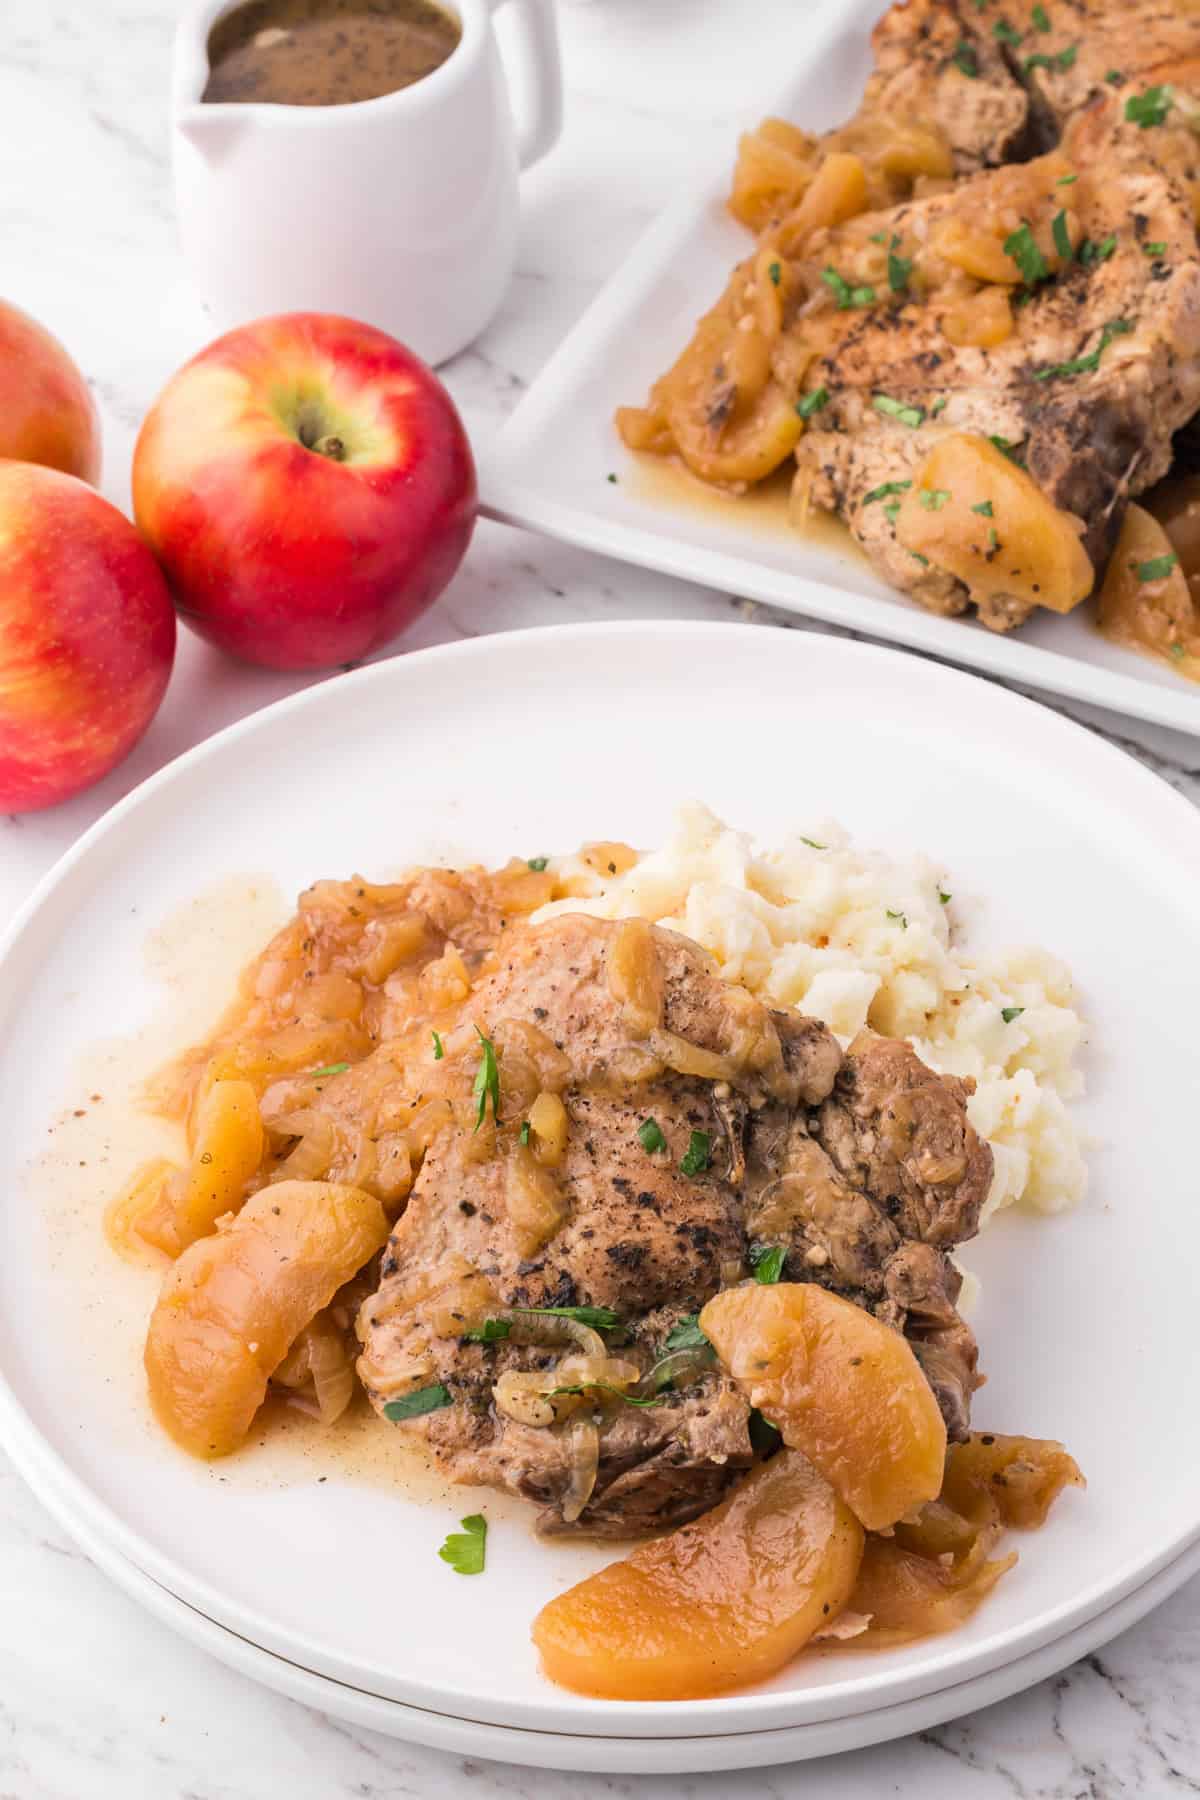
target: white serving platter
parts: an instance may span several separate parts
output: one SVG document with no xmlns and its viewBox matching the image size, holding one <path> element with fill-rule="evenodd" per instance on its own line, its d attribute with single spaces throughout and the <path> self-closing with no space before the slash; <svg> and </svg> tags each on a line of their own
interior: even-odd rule
<svg viewBox="0 0 1200 1800">
<path fill-rule="evenodd" d="M 1090 601 L 1066 617 L 1040 612 L 1015 634 L 997 635 L 972 620 L 935 617 L 881 582 L 839 532 L 808 540 L 789 530 L 781 507 L 768 519 L 751 503 L 705 499 L 700 483 L 655 472 L 653 461 L 626 453 L 611 422 L 618 403 L 641 404 L 654 378 L 670 365 L 752 241 L 724 208 L 736 146 L 733 133 L 698 146 L 698 167 L 713 170 L 666 212 L 636 246 L 549 361 L 481 460 L 481 494 L 488 515 L 653 570 L 829 621 L 1033 686 L 1183 730 L 1200 734 L 1200 687 L 1149 659 L 1107 642 L 1094 627 Z M 848 0 L 813 19 L 807 10 L 779 57 L 793 71 L 785 87 L 745 118 L 747 128 L 771 112 L 820 131 L 839 123 L 855 110 L 869 66 L 868 34 L 882 8 L 879 0 Z"/>
<path fill-rule="evenodd" d="M 651 623 L 524 632 L 416 653 L 313 688 L 230 728 L 152 778 L 90 831 L 35 894 L 0 948 L 0 1230 L 0 1437 L 36 1486 L 60 1495 L 64 1518 L 190 1607 L 263 1651 L 387 1701 L 484 1725 L 596 1738 L 726 1737 L 853 1719 L 970 1681 L 1051 1646 L 1135 1592 L 1180 1557 L 1200 1530 L 1199 1451 L 1178 1429 L 1176 1371 L 1190 1366 L 1200 1290 L 1190 1173 L 1164 1123 L 1195 1106 L 1195 1059 L 1185 980 L 1200 961 L 1200 820 L 1179 796 L 1129 758 L 1043 708 L 953 670 L 842 640 L 729 626 Z M 766 839 L 838 816 L 863 844 L 936 855 L 975 919 L 972 942 L 1042 942 L 1070 959 L 1091 1030 L 1083 1124 L 1096 1140 L 1093 1194 L 1081 1212 L 1057 1219 L 1003 1218 L 969 1253 L 985 1289 L 978 1323 L 990 1382 L 976 1409 L 981 1425 L 1065 1438 L 1090 1477 L 1087 1494 L 1067 1494 L 1046 1530 L 1022 1540 L 1020 1565 L 969 1625 L 951 1636 L 891 1653 L 802 1660 L 756 1690 L 675 1706 L 589 1701 L 548 1686 L 537 1670 L 527 1626 L 540 1603 L 612 1555 L 603 1548 L 536 1542 L 520 1505 L 484 1498 L 492 1526 L 486 1576 L 462 1581 L 437 1560 L 436 1546 L 480 1494 L 432 1497 L 325 1468 L 319 1445 L 288 1465 L 253 1447 L 235 1460 L 203 1466 L 174 1451 L 148 1417 L 138 1353 L 156 1279 L 118 1264 L 100 1238 L 102 1207 L 126 1172 L 112 1150 L 64 1172 L 51 1202 L 25 1176 L 47 1154 L 47 1125 L 78 1101 L 80 1051 L 98 1038 L 138 1031 L 159 1000 L 143 961 L 147 929 L 217 882 L 272 877 L 289 896 L 323 873 L 383 873 L 428 858 L 499 860 L 603 837 L 660 842 L 677 801 L 692 794 Z M 233 973 L 213 947 L 212 1008 L 228 997 Z"/>
</svg>

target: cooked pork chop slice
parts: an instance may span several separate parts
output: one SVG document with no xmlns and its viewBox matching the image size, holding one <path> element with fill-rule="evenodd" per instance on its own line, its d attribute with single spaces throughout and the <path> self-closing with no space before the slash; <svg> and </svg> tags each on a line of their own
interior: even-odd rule
<svg viewBox="0 0 1200 1800">
<path fill-rule="evenodd" d="M 978 15 L 979 23 L 1004 32 L 1002 46 L 1012 68 L 1029 87 L 1033 113 L 1048 144 L 1057 140 L 1082 110 L 1100 97 L 1119 91 L 1123 113 L 1124 101 L 1162 83 L 1176 83 L 1179 67 L 1200 53 L 1200 12 L 1179 0 L 1057 0 L 1056 4 L 1039 5 L 1037 0 L 995 0 Z M 1146 109 L 1135 107 L 1131 127 L 1136 132 L 1138 115 Z"/>
<path fill-rule="evenodd" d="M 900 0 L 879 19 L 871 38 L 875 66 L 865 91 L 863 108 L 900 119 L 922 117 L 936 124 L 951 147 L 958 171 L 968 172 L 1012 160 L 1043 146 L 1030 140 L 1030 95 L 1005 55 L 1004 46 L 985 28 L 970 0 Z"/>
<path fill-rule="evenodd" d="M 501 1127 L 477 1134 L 465 1118 L 435 1135 L 384 1258 L 380 1286 L 360 1313 L 361 1373 L 375 1407 L 432 1387 L 443 1404 L 397 1423 L 458 1479 L 500 1485 L 542 1504 L 542 1527 L 622 1536 L 681 1521 L 711 1506 L 735 1471 L 755 1460 L 748 1408 L 738 1389 L 700 1353 L 657 1394 L 643 1378 L 666 1355 L 671 1327 L 747 1272 L 752 1252 L 770 1242 L 785 1247 L 785 1279 L 821 1279 L 904 1330 L 907 1313 L 887 1272 L 913 1222 L 948 1242 L 951 1217 L 973 1229 L 974 1197 L 953 1206 L 954 1170 L 928 1161 L 933 1147 L 949 1143 L 965 1091 L 910 1062 L 884 1070 L 886 1039 L 854 1052 L 867 1068 L 842 1094 L 860 1150 L 875 1106 L 908 1105 L 918 1127 L 895 1164 L 867 1156 L 862 1169 L 879 1196 L 857 1189 L 809 1135 L 838 1091 L 844 1056 L 824 1026 L 763 1003 L 718 978 L 709 958 L 687 939 L 634 920 L 616 924 L 570 915 L 512 933 L 500 965 L 477 986 L 463 1032 L 479 1028 L 498 1046 Z M 566 1128 L 561 1156 L 547 1163 L 521 1136 L 521 1109 L 507 1111 L 525 1059 L 538 1056 L 555 1072 Z M 620 1323 L 601 1337 L 584 1325 L 522 1310 L 605 1307 Z M 638 1407 L 586 1384 L 604 1379 L 605 1360 L 617 1362 L 620 1381 L 639 1374 Z M 771 1215 L 766 1190 L 776 1168 L 786 1175 L 795 1224 Z M 552 1402 L 526 1392 L 521 1376 L 588 1391 Z M 597 1457 L 594 1481 L 582 1510 L 578 1485 L 593 1430 Z M 965 1159 L 962 1180 L 978 1181 L 989 1152 Z M 649 1119 L 666 1149 L 638 1134 Z M 805 1166 L 800 1139 L 824 1160 Z"/>
<path fill-rule="evenodd" d="M 1098 574 L 1111 548 L 1126 501 L 1167 473 L 1173 435 L 1200 407 L 1200 263 L 1190 205 L 1164 173 L 1146 162 L 1109 164 L 1093 178 L 1056 153 L 1018 169 L 983 173 L 945 193 L 856 220 L 827 233 L 809 254 L 854 282 L 856 263 L 882 236 L 918 269 L 912 295 L 860 310 L 829 354 L 809 368 L 804 387 L 828 395 L 795 453 L 814 503 L 843 517 L 884 578 L 937 612 L 956 613 L 976 599 L 983 622 L 1001 631 L 1023 621 L 1032 604 L 1019 594 L 975 593 L 961 580 L 913 555 L 897 538 L 895 497 L 906 491 L 939 438 L 965 432 L 991 438 L 1018 458 L 1054 506 L 1082 520 L 1085 547 Z M 1040 207 L 1048 246 L 1050 217 L 1061 212 L 1072 235 L 1072 255 L 1055 270 L 1053 256 L 1044 259 L 1049 277 L 1016 294 L 1010 334 L 989 349 L 950 341 L 947 317 L 987 290 L 954 291 L 962 277 L 952 239 L 986 219 L 1016 234 L 1032 194 Z M 986 525 L 979 522 L 980 553 L 1019 557 L 1020 545 L 1002 543 L 984 553 Z"/>
</svg>

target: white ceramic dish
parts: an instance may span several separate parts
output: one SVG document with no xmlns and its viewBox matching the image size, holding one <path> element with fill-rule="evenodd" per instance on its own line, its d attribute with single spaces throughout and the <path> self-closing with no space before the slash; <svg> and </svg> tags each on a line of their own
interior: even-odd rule
<svg viewBox="0 0 1200 1800">
<path fill-rule="evenodd" d="M 621 446 L 611 421 L 618 403 L 638 403 L 688 340 L 694 321 L 721 293 L 729 271 L 752 241 L 724 210 L 736 135 L 722 132 L 720 141 L 698 145 L 699 165 L 713 173 L 668 210 L 636 247 L 542 371 L 481 462 L 481 494 L 489 515 L 648 568 L 824 619 L 1031 685 L 1200 734 L 1200 688 L 1147 659 L 1109 643 L 1093 628 L 1088 604 L 1064 618 L 1041 612 L 1017 633 L 999 637 L 971 620 L 937 618 L 877 580 L 861 556 L 797 537 L 779 517 L 768 527 L 735 501 L 699 503 L 700 483 L 688 498 L 678 483 L 654 479 Z M 869 65 L 868 32 L 882 9 L 881 0 L 846 0 L 814 21 L 806 8 L 793 41 L 780 46 L 780 61 L 795 70 L 786 88 L 745 118 L 747 127 L 775 112 L 819 131 L 840 122 L 855 109 Z"/>
<path fill-rule="evenodd" d="M 352 1724 L 450 1753 L 565 1771 L 613 1774 L 679 1774 L 763 1767 L 863 1748 L 933 1727 L 1002 1700 L 1054 1674 L 1129 1628 L 1200 1569 L 1200 1542 L 1119 1603 L 1063 1637 L 988 1674 L 939 1690 L 930 1696 L 823 1723 L 757 1732 L 685 1738 L 586 1737 L 489 1725 L 414 1708 L 348 1687 L 263 1651 L 179 1600 L 98 1539 L 92 1540 L 48 1482 L 38 1482 L 43 1500 L 93 1559 L 121 1589 L 162 1622 L 229 1667 L 287 1697 Z"/>
<path fill-rule="evenodd" d="M 1200 821 L 1181 798 L 1131 760 L 1046 710 L 949 669 L 838 640 L 730 627 L 652 624 L 525 632 L 417 653 L 320 686 L 242 722 L 188 754 L 125 800 L 66 857 L 16 922 L 0 955 L 0 1132 L 5 1259 L 0 1267 L 0 1433 L 36 1484 L 53 1483 L 71 1520 L 190 1606 L 264 1650 L 383 1698 L 488 1724 L 598 1737 L 725 1736 L 850 1718 L 968 1681 L 1048 1646 L 1143 1586 L 1200 1532 L 1197 1446 L 1177 1429 L 1174 1370 L 1189 1366 L 1200 1288 L 1188 1174 L 1162 1124 L 1194 1106 L 1194 1051 L 1183 986 L 1200 958 Z M 759 1690 L 675 1707 L 591 1702 L 553 1690 L 538 1675 L 525 1624 L 543 1600 L 605 1559 L 604 1550 L 534 1543 L 523 1511 L 490 1497 L 489 1570 L 481 1581 L 456 1579 L 434 1554 L 452 1520 L 478 1499 L 428 1505 L 376 1484 L 317 1480 L 320 1463 L 266 1482 L 253 1457 L 208 1468 L 176 1454 L 147 1419 L 138 1372 L 138 1326 L 153 1296 L 143 1288 L 127 1332 L 99 1229 L 100 1201 L 122 1171 L 81 1170 L 61 1216 L 50 1217 L 24 1193 L 17 1173 L 46 1146 L 46 1121 L 72 1098 L 74 1056 L 90 1039 L 135 1028 L 154 1002 L 141 957 L 147 927 L 217 879 L 268 870 L 289 894 L 324 873 L 385 870 L 432 855 L 498 859 L 608 835 L 658 842 L 675 801 L 690 793 L 764 836 L 835 814 L 865 843 L 941 856 L 960 896 L 979 895 L 974 941 L 1035 939 L 1070 956 L 1094 1035 L 1084 1122 L 1098 1137 L 1093 1198 L 1073 1218 L 1003 1219 L 969 1256 L 986 1285 L 978 1322 L 991 1381 L 976 1410 L 981 1423 L 1067 1438 L 1092 1481 L 1086 1497 L 1071 1493 L 976 1620 L 954 1636 L 887 1655 L 801 1661 Z M 86 1258 L 63 1251 L 73 1232 Z"/>
</svg>

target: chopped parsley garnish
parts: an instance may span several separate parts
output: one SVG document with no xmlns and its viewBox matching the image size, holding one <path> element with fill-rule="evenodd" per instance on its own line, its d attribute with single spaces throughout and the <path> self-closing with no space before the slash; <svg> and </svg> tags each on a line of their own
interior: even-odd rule
<svg viewBox="0 0 1200 1800">
<path fill-rule="evenodd" d="M 869 285 L 853 286 L 840 273 L 830 266 L 822 271 L 821 279 L 834 295 L 839 310 L 847 310 L 869 306 L 874 303 L 876 296 L 874 287 Z"/>
<path fill-rule="evenodd" d="M 1023 35 L 1019 32 L 1006 20 L 1001 19 L 997 21 L 993 27 L 993 37 L 998 41 L 1016 46 L 1021 43 Z"/>
<path fill-rule="evenodd" d="M 901 257 L 893 250 L 889 250 L 887 268 L 889 287 L 893 293 L 905 293 L 907 289 L 913 266 L 913 259 Z"/>
<path fill-rule="evenodd" d="M 637 1407 L 648 1407 L 662 1404 L 667 1396 L 661 1392 L 649 1397 L 638 1397 L 628 1394 L 613 1384 L 602 1381 L 595 1381 L 585 1383 L 561 1386 L 550 1390 L 542 1397 L 551 1398 L 558 1396 L 579 1395 L 598 1390 L 608 1393 L 625 1403 Z"/>
<path fill-rule="evenodd" d="M 684 1175 L 694 1176 L 706 1170 L 709 1166 L 711 1154 L 711 1135 L 701 1131 L 693 1130 L 690 1136 L 688 1148 L 680 1161 L 679 1168 Z"/>
<path fill-rule="evenodd" d="M 542 872 L 546 869 L 549 859 L 545 856 L 540 856 L 527 859 L 527 867 L 534 872 Z"/>
<path fill-rule="evenodd" d="M 526 1119 L 521 1124 L 518 1135 L 521 1146 L 528 1146 L 530 1142 L 531 1130 L 530 1120 Z"/>
<path fill-rule="evenodd" d="M 884 514 L 890 524 L 894 525 L 901 509 L 901 502 L 893 500 L 885 505 L 884 509 Z"/>
<path fill-rule="evenodd" d="M 1108 84 L 1116 86 L 1122 84 L 1124 80 L 1124 76 L 1122 71 L 1115 69 L 1110 69 L 1106 74 L 1104 79 Z"/>
<path fill-rule="evenodd" d="M 781 278 L 781 266 L 778 261 L 774 261 L 768 267 L 768 275 L 773 285 L 779 286 Z"/>
<path fill-rule="evenodd" d="M 827 388 L 823 386 L 812 392 L 803 396 L 797 404 L 795 409 L 801 418 L 806 419 L 811 417 L 828 403 L 829 395 Z"/>
<path fill-rule="evenodd" d="M 923 489 L 918 491 L 918 499 L 920 503 L 926 510 L 935 511 L 940 511 L 951 497 L 949 490 L 937 489 Z"/>
<path fill-rule="evenodd" d="M 481 1056 L 472 1091 L 477 1103 L 477 1115 L 474 1130 L 478 1131 L 484 1122 L 490 1097 L 494 1123 L 499 1123 L 500 1086 L 498 1066 L 494 1046 L 476 1024 L 475 1029 L 481 1045 Z"/>
<path fill-rule="evenodd" d="M 882 246 L 886 244 L 888 240 L 886 232 L 882 231 L 870 234 L 868 241 Z"/>
<path fill-rule="evenodd" d="M 953 894 L 939 889 L 938 895 L 939 903 L 944 907 L 951 899 Z"/>
<path fill-rule="evenodd" d="M 1059 377 L 1071 377 L 1098 369 L 1102 354 L 1115 337 L 1130 333 L 1134 328 L 1131 321 L 1120 319 L 1106 324 L 1102 331 L 1100 341 L 1095 350 L 1072 360 L 1033 371 L 1034 379 L 1039 381 Z"/>
<path fill-rule="evenodd" d="M 1056 250 L 1064 262 L 1070 261 L 1073 255 L 1073 249 L 1070 238 L 1065 210 L 1058 210 L 1052 222 L 1052 234 Z"/>
<path fill-rule="evenodd" d="M 1004 240 L 1003 249 L 1016 264 L 1026 285 L 1032 287 L 1047 277 L 1049 272 L 1045 259 L 1034 238 L 1029 224 L 1025 222 Z"/>
<path fill-rule="evenodd" d="M 1176 660 L 1182 659 L 1186 653 L 1185 646 L 1179 642 L 1175 642 L 1169 646 L 1169 653 L 1172 658 Z"/>
<path fill-rule="evenodd" d="M 1169 575 L 1178 563 L 1178 557 L 1174 552 L 1164 554 L 1135 565 L 1139 581 L 1144 583 L 1162 579 Z"/>
<path fill-rule="evenodd" d="M 900 481 L 891 481 L 883 484 L 868 492 L 862 503 L 864 506 L 906 491 L 913 485 L 910 479 Z"/>
<path fill-rule="evenodd" d="M 885 909 L 887 918 L 901 923 L 902 929 L 907 930 L 908 926 L 907 918 L 904 912 Z"/>
<path fill-rule="evenodd" d="M 1174 103 L 1174 93 L 1171 86 L 1166 84 L 1149 87 L 1143 94 L 1131 96 L 1125 103 L 1125 119 L 1143 129 L 1163 124 Z"/>
<path fill-rule="evenodd" d="M 935 418 L 944 410 L 948 403 L 948 396 L 942 395 L 937 397 L 930 408 L 930 417 Z"/>
<path fill-rule="evenodd" d="M 1025 1008 L 1019 1006 L 1001 1008 L 1001 1016 L 1003 1021 L 1007 1024 L 1012 1022 L 1024 1012 Z"/>
<path fill-rule="evenodd" d="M 989 434 L 989 442 L 1011 460 L 1021 466 L 1021 460 L 1015 453 L 1017 447 L 1015 443 L 998 434 Z"/>
<path fill-rule="evenodd" d="M 1070 69 L 1075 63 L 1079 47 L 1074 45 L 1052 54 L 1037 52 L 1023 60 L 1025 72 L 1031 72 L 1037 68 L 1055 69 L 1063 71 Z"/>
<path fill-rule="evenodd" d="M 384 1416 L 391 1422 L 399 1422 L 406 1419 L 420 1416 L 453 1404 L 452 1396 L 444 1384 L 436 1383 L 406 1394 L 400 1398 L 387 1402 L 383 1409 Z"/>
<path fill-rule="evenodd" d="M 511 1321 L 506 1319 L 489 1318 L 484 1320 L 480 1326 L 470 1329 L 463 1333 L 461 1342 L 476 1342 L 485 1344 L 507 1340 L 511 1331 Z"/>
<path fill-rule="evenodd" d="M 780 1280 L 787 1254 L 787 1247 L 783 1245 L 761 1248 L 752 1254 L 751 1262 L 756 1282 L 763 1285 L 774 1285 Z"/>
<path fill-rule="evenodd" d="M 652 1118 L 646 1118 L 638 1128 L 637 1135 L 642 1146 L 649 1154 L 667 1149 L 667 1141 L 656 1120 Z"/>
<path fill-rule="evenodd" d="M 571 1320 L 595 1330 L 611 1331 L 621 1323 L 620 1315 L 610 1308 L 584 1305 L 571 1307 L 516 1307 L 511 1310 L 523 1315 L 558 1317 Z M 505 1340 L 510 1336 L 513 1321 L 509 1319 L 487 1318 L 482 1324 L 463 1333 L 461 1341 L 487 1343 Z"/>
<path fill-rule="evenodd" d="M 1071 173 L 1057 180 L 1056 185 L 1060 186 L 1067 185 L 1071 185 L 1077 182 L 1079 178 L 1077 173 Z"/>
<path fill-rule="evenodd" d="M 1045 33 L 1051 31 L 1051 24 L 1047 13 L 1042 5 L 1038 4 L 1032 8 L 1031 15 L 1032 23 L 1038 31 Z"/>
<path fill-rule="evenodd" d="M 613 484 L 617 484 L 618 478 L 615 472 L 609 472 L 606 478 L 609 483 Z"/>
<path fill-rule="evenodd" d="M 448 1535 L 438 1554 L 455 1572 L 464 1575 L 477 1574 L 484 1571 L 487 1523 L 483 1514 L 473 1514 L 460 1520 L 462 1531 Z"/>
<path fill-rule="evenodd" d="M 884 394 L 873 394 L 871 403 L 874 409 L 887 416 L 896 418 L 899 422 L 912 428 L 918 428 L 922 423 L 925 416 L 923 408 L 906 404 Z M 894 491 L 892 484 L 887 484 L 887 491 Z"/>
<path fill-rule="evenodd" d="M 1153 241 L 1143 244 L 1143 253 L 1152 258 L 1157 258 L 1165 255 L 1167 248 L 1166 241 Z"/>
<path fill-rule="evenodd" d="M 812 848 L 818 850 L 825 850 L 828 846 L 810 838 L 801 835 L 800 841 Z"/>
<path fill-rule="evenodd" d="M 671 1329 L 664 1342 L 663 1349 L 669 1352 L 687 1349 L 709 1347 L 710 1341 L 700 1327 L 698 1321 L 698 1315 L 683 1315 Z"/>
<path fill-rule="evenodd" d="M 990 518 L 994 516 L 994 509 L 992 501 L 989 499 L 972 506 L 971 510 L 975 513 Z"/>
<path fill-rule="evenodd" d="M 309 1079 L 315 1079 L 334 1076 L 347 1071 L 350 1066 L 347 1061 L 327 1065 L 309 1072 Z"/>
<path fill-rule="evenodd" d="M 969 78 L 974 79 L 978 77 L 979 70 L 977 53 L 974 47 L 969 41 L 961 39 L 956 46 L 951 59 L 960 72 Z"/>
<path fill-rule="evenodd" d="M 998 551 L 1000 547 L 1000 541 L 997 533 L 994 527 L 990 527 L 988 534 L 989 549 L 993 551 Z"/>
<path fill-rule="evenodd" d="M 911 557 L 924 567 L 930 567 L 930 559 L 922 553 L 910 549 L 909 553 Z"/>
<path fill-rule="evenodd" d="M 433 1054 L 434 1060 L 442 1060 L 445 1054 L 443 1041 L 440 1035 L 436 1030 L 432 1030 L 431 1035 L 433 1043 Z"/>
<path fill-rule="evenodd" d="M 1098 242 L 1085 238 L 1079 246 L 1078 259 L 1083 265 L 1089 265 L 1109 259 L 1115 252 L 1117 243 L 1116 234 L 1111 234 L 1106 238 Z"/>
</svg>

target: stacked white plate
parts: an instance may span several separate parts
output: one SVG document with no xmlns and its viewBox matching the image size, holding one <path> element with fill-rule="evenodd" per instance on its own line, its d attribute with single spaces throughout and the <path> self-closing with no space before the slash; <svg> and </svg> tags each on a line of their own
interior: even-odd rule
<svg viewBox="0 0 1200 1800">
<path fill-rule="evenodd" d="M 38 1492 L 91 1554 L 146 1605 L 230 1663 L 325 1710 L 431 1745 L 558 1768 L 704 1770 L 792 1759 L 904 1733 L 1000 1697 L 1070 1661 L 1137 1617 L 1200 1563 L 1200 1492 L 1195 1445 L 1178 1427 L 1177 1371 L 1190 1367 L 1200 1279 L 1193 1243 L 1195 1198 L 1175 1128 L 1195 1107 L 1195 1056 L 1186 996 L 1200 962 L 1200 821 L 1182 799 L 1128 758 L 1050 712 L 974 678 L 856 643 L 739 627 L 649 624 L 520 633 L 412 655 L 315 688 L 227 730 L 148 782 L 88 835 L 34 897 L 0 951 L 0 1204 L 6 1255 L 0 1268 L 0 1437 Z M 1059 951 L 1074 969 L 1089 1030 L 1083 1123 L 1093 1141 L 1091 1198 L 1069 1217 L 1002 1217 L 969 1254 L 984 1290 L 976 1321 L 990 1382 L 975 1402 L 981 1426 L 1063 1438 L 1089 1475 L 1088 1492 L 1066 1494 L 1044 1531 L 1019 1540 L 1021 1562 L 971 1623 L 952 1635 L 888 1653 L 803 1659 L 758 1689 L 677 1706 L 592 1702 L 552 1688 L 539 1674 L 527 1627 L 543 1601 L 612 1556 L 612 1549 L 535 1541 L 523 1508 L 489 1495 L 489 1567 L 480 1579 L 458 1578 L 435 1555 L 447 1531 L 481 1496 L 428 1496 L 322 1462 L 319 1440 L 282 1462 L 269 1444 L 208 1467 L 175 1452 L 147 1416 L 137 1356 L 154 1277 L 119 1264 L 101 1240 L 101 1209 L 120 1169 L 59 1167 L 52 1190 L 25 1172 L 72 1132 L 46 1124 L 80 1104 L 80 1053 L 99 1038 L 136 1032 L 159 1000 L 143 961 L 147 929 L 217 884 L 271 876 L 289 896 L 322 874 L 386 874 L 411 861 L 541 854 L 599 837 L 660 842 L 677 801 L 693 795 L 767 840 L 833 815 L 863 844 L 938 857 L 970 915 L 972 943 L 1034 941 Z M 214 1006 L 227 975 L 214 948 Z"/>
</svg>

